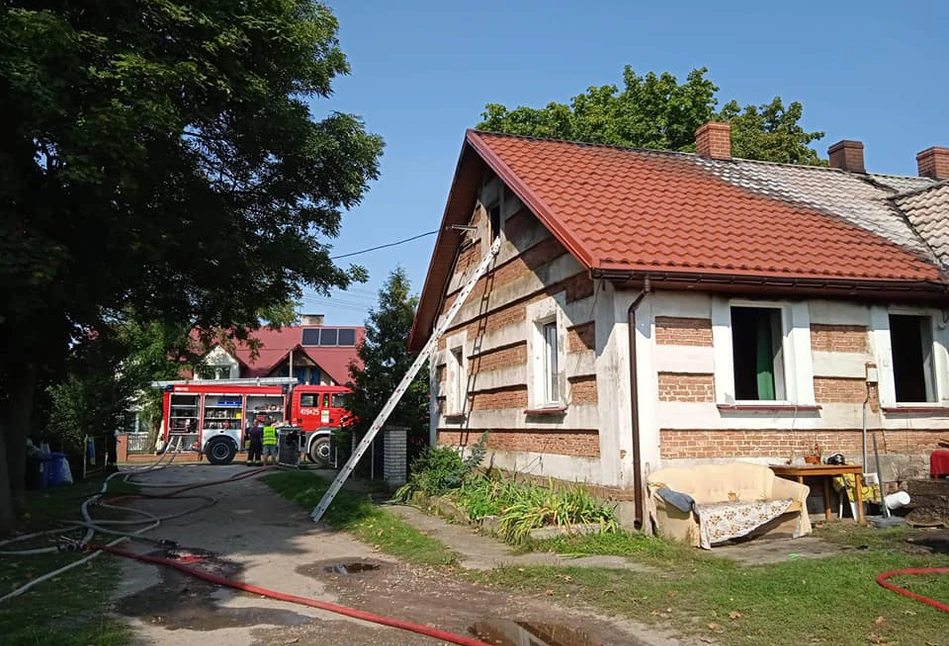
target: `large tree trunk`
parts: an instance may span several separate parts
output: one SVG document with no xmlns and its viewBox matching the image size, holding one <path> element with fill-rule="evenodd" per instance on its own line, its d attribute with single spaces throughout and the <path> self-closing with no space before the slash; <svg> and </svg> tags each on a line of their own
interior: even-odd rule
<svg viewBox="0 0 949 646">
<path fill-rule="evenodd" d="M 15 379 L 11 379 L 8 388 L 7 398 L 0 405 L 0 457 L 8 475 L 0 486 L 0 534 L 8 534 L 14 529 L 16 522 L 16 513 L 25 510 L 26 441 L 29 433 L 29 425 L 33 404 L 37 373 L 35 364 L 24 364 Z"/>
</svg>

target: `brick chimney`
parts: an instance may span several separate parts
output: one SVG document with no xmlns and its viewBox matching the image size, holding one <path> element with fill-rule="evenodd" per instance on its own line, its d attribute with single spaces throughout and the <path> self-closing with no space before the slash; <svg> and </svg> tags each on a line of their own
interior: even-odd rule
<svg viewBox="0 0 949 646">
<path fill-rule="evenodd" d="M 949 148 L 945 147 L 931 147 L 917 154 L 918 174 L 922 177 L 927 177 L 938 180 L 944 180 L 949 179 Z"/>
<path fill-rule="evenodd" d="M 864 147 L 862 142 L 851 140 L 844 140 L 836 143 L 828 149 L 830 167 L 857 173 L 866 173 L 864 162 Z"/>
<path fill-rule="evenodd" d="M 322 326 L 324 323 L 324 314 L 302 314 L 301 319 L 302 325 L 307 326 Z"/>
<path fill-rule="evenodd" d="M 730 135 L 730 123 L 708 121 L 698 128 L 695 134 L 696 138 L 696 153 L 700 156 L 713 159 L 724 160 L 732 159 Z"/>
</svg>

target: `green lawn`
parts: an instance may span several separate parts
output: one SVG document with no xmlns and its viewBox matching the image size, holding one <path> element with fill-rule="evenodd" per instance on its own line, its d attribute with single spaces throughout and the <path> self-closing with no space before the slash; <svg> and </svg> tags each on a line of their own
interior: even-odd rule
<svg viewBox="0 0 949 646">
<path fill-rule="evenodd" d="M 373 504 L 367 495 L 341 490 L 323 518 L 325 522 L 336 529 L 348 532 L 360 540 L 376 547 L 382 551 L 412 563 L 423 565 L 447 565 L 456 561 L 456 556 L 439 541 L 422 533 L 395 515 Z M 282 472 L 265 475 L 263 479 L 270 487 L 285 498 L 310 509 L 317 505 L 330 483 L 315 474 L 303 472 Z"/>
<path fill-rule="evenodd" d="M 710 553 L 638 535 L 621 534 L 550 540 L 534 546 L 568 554 L 618 554 L 656 567 L 658 574 L 590 568 L 508 568 L 468 575 L 476 580 L 530 593 L 540 591 L 547 597 L 565 603 L 590 605 L 603 612 L 630 617 L 682 633 L 735 645 L 808 644 L 862 645 L 869 644 L 912 645 L 949 644 L 949 615 L 877 586 L 875 576 L 886 570 L 913 567 L 949 567 L 949 557 L 912 555 L 903 546 L 908 529 L 882 530 L 837 526 L 826 531 L 831 540 L 862 548 L 831 557 L 789 560 L 778 564 L 744 567 Z M 937 600 L 949 603 L 949 576 L 899 577 L 893 582 Z"/>
<path fill-rule="evenodd" d="M 6 646 L 36 646 L 50 644 L 61 646 L 123 646 L 130 642 L 130 633 L 120 620 L 106 616 L 111 593 L 116 585 L 120 565 L 115 559 L 104 556 L 52 580 L 38 585 L 19 597 L 0 603 L 0 641 Z M 24 523 L 24 533 L 55 527 L 52 520 L 78 518 L 79 506 L 84 499 L 101 488 L 102 480 L 97 479 L 70 486 L 64 486 L 29 493 L 29 514 Z M 65 553 L 61 554 L 17 557 L 0 557 L 0 596 L 39 576 L 79 559 L 82 555 Z M 128 493 L 134 490 L 113 481 L 109 492 Z"/>
</svg>

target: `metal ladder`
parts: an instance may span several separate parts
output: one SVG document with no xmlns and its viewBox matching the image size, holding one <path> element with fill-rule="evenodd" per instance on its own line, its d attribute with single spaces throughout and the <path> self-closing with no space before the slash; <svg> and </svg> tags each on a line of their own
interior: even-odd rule
<svg viewBox="0 0 949 646">
<path fill-rule="evenodd" d="M 368 431 L 356 447 L 352 455 L 342 468 L 311 514 L 314 521 L 319 522 L 334 499 L 387 420 L 418 372 L 434 351 L 441 336 L 448 328 L 473 290 L 477 282 L 485 273 L 502 245 L 500 236 L 493 243 L 476 268 L 447 312 L 443 320 L 436 328 L 425 345 L 371 425 Z"/>
</svg>

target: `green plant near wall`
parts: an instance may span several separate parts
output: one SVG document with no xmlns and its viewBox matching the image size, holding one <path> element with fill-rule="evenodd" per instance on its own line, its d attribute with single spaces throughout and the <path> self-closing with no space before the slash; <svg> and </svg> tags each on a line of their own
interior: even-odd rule
<svg viewBox="0 0 949 646">
<path fill-rule="evenodd" d="M 459 450 L 452 447 L 428 447 L 412 462 L 408 482 L 396 491 L 395 498 L 406 503 L 418 492 L 431 496 L 439 496 L 461 487 L 467 477 L 479 467 L 485 457 L 488 432 L 486 430 L 472 447 L 467 457 L 463 458 Z"/>
</svg>

